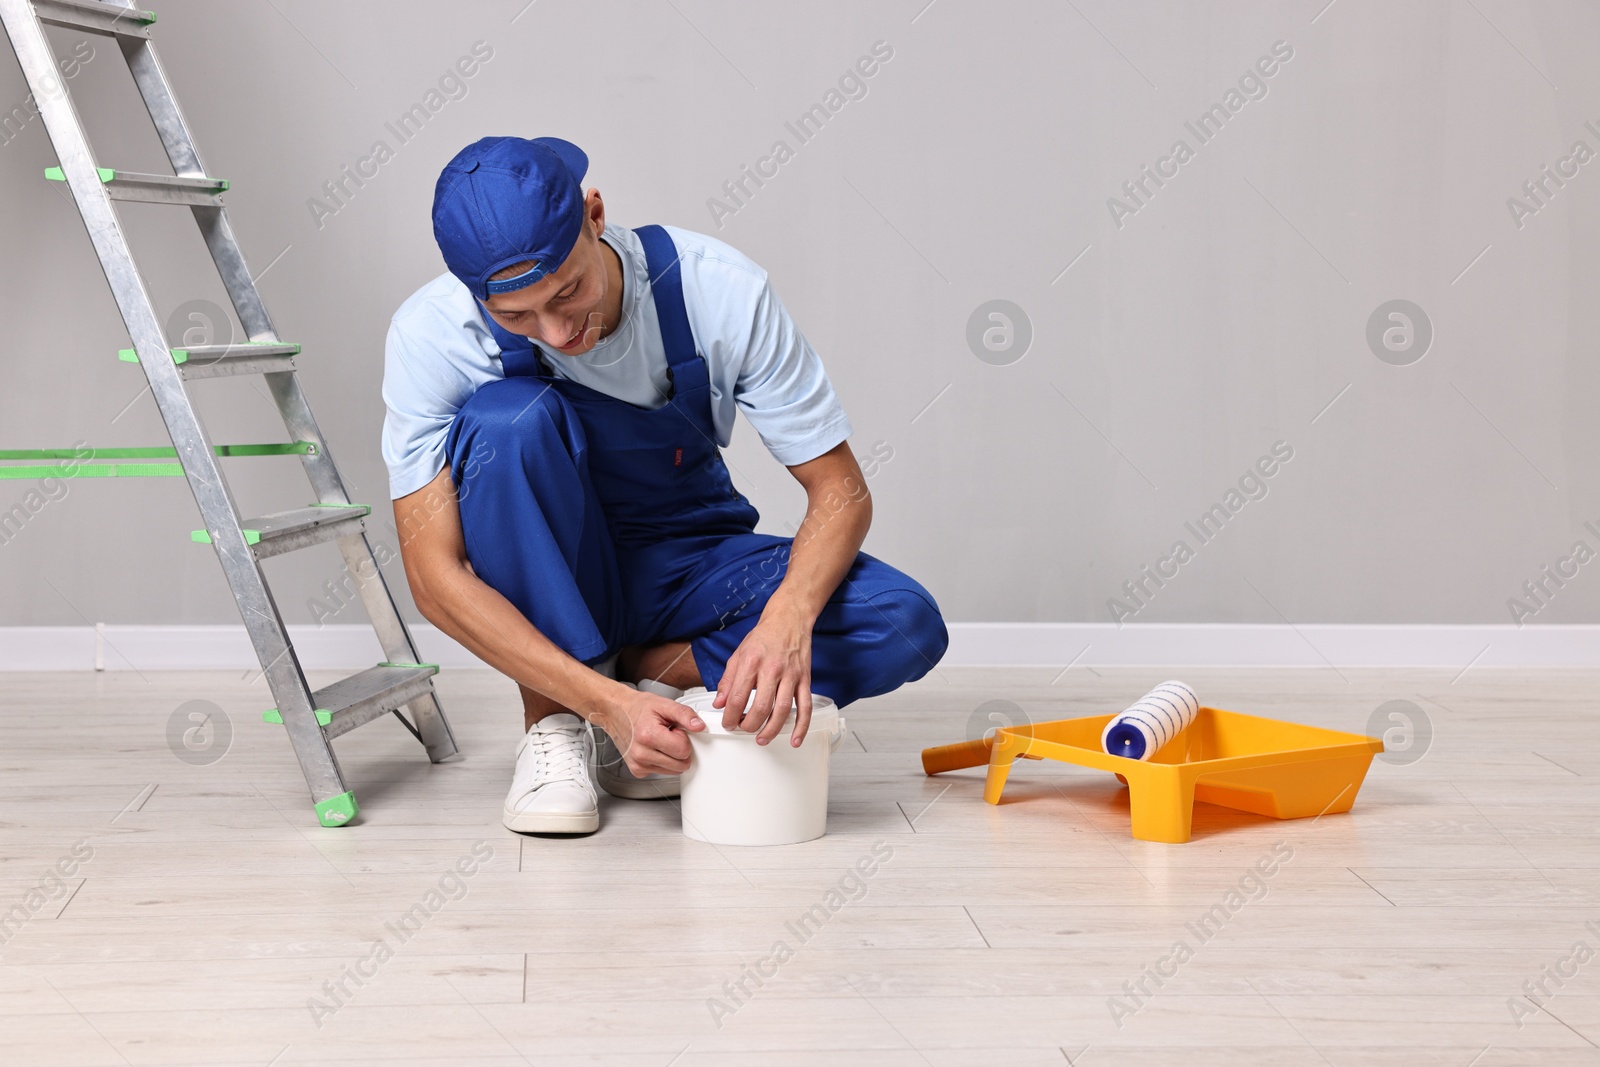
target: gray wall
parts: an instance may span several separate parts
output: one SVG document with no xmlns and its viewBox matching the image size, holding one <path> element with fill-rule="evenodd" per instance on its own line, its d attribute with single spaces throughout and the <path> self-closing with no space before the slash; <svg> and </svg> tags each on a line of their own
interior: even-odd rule
<svg viewBox="0 0 1600 1067">
<path fill-rule="evenodd" d="M 358 497 L 388 509 L 379 445 L 382 337 L 393 308 L 440 269 L 426 213 L 437 169 L 463 144 L 484 134 L 559 134 L 583 145 L 616 222 L 667 222 L 715 233 L 762 263 L 827 364 L 856 425 L 855 451 L 893 450 L 871 481 L 878 514 L 867 548 L 921 578 L 955 621 L 1109 621 L 1107 599 L 1183 538 L 1195 552 L 1134 621 L 1507 623 L 1507 598 L 1597 525 L 1595 307 L 1600 161 L 1584 166 L 1535 213 L 1515 220 L 1506 200 L 1581 139 L 1600 152 L 1599 11 L 1583 2 L 1336 0 L 1286 3 L 962 2 L 756 4 L 699 0 L 666 2 L 230 3 L 167 0 L 156 36 L 213 174 L 233 179 L 231 217 L 256 270 L 283 254 L 260 283 L 284 337 L 304 343 L 303 380 Z M 162 443 L 164 434 L 137 369 L 114 358 L 126 339 L 73 207 L 39 173 L 54 157 L 38 122 L 0 147 L 1 447 Z M 232 604 L 209 549 L 188 543 L 196 512 L 181 480 L 76 482 L 0 548 L 0 625 L 235 622 Z M 71 83 L 105 166 L 155 171 L 163 163 L 115 49 L 94 38 L 95 56 Z M 193 298 L 226 303 L 185 213 L 134 205 L 125 214 L 164 314 Z M 373 143 L 480 39 L 494 56 L 338 213 L 317 223 L 306 202 Z M 878 40 L 894 56 L 719 229 L 707 201 L 777 141 Z M 209 428 L 219 442 L 281 439 L 263 388 L 234 380 L 199 387 Z M 729 455 L 772 531 L 798 522 L 804 498 L 743 425 Z M 1381 361 L 1367 343 L 1368 318 L 1393 298 L 1420 305 L 1435 334 L 1425 357 L 1404 366 Z M 305 502 L 304 482 L 294 461 L 230 461 L 241 506 L 250 514 Z M 1281 440 L 1294 454 L 1208 545 L 1185 529 Z M 968 343 L 969 317 L 994 298 L 1018 304 L 1031 326 L 1031 346 L 981 360 Z M 1205 145 L 1186 128 L 1282 40 L 1294 53 Z M 290 621 L 311 621 L 305 599 L 339 571 L 332 550 L 271 563 Z M 1583 568 L 1531 621 L 1600 622 L 1600 564 Z M 1195 154 L 1134 212 L 1115 221 L 1107 201 L 1183 138 Z M 21 75 L 0 61 L 0 106 L 23 101 Z M 23 498 L 29 483 L 0 481 L 0 510 Z"/>
</svg>

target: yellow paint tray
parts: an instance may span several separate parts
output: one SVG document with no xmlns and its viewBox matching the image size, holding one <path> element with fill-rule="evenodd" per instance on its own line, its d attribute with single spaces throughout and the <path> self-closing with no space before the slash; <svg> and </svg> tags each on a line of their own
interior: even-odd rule
<svg viewBox="0 0 1600 1067">
<path fill-rule="evenodd" d="M 1013 762 L 1018 758 L 1052 759 L 1116 773 L 1129 787 L 1133 838 L 1178 844 L 1190 839 L 1193 804 L 1196 800 L 1279 819 L 1293 819 L 1350 811 L 1374 755 L 1384 749 L 1380 739 L 1202 706 L 1193 723 L 1145 762 L 1106 754 L 1101 748 L 1102 729 L 1116 715 L 1100 715 L 998 729 L 986 739 L 924 749 L 922 756 L 926 774 L 989 764 L 983 799 L 997 805 Z"/>
</svg>

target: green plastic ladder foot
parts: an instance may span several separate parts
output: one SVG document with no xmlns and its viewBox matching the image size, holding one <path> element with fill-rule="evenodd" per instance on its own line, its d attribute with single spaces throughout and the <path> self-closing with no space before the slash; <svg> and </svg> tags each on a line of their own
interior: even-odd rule
<svg viewBox="0 0 1600 1067">
<path fill-rule="evenodd" d="M 352 792 L 348 791 L 314 805 L 319 821 L 323 827 L 339 827 L 347 825 L 358 815 L 359 808 Z"/>
</svg>

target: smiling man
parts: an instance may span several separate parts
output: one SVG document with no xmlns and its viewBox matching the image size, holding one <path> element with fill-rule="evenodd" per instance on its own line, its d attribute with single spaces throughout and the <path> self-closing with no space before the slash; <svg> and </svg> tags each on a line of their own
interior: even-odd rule
<svg viewBox="0 0 1600 1067">
<path fill-rule="evenodd" d="M 449 271 L 408 298 L 391 323 L 386 352 L 384 450 L 408 580 L 422 615 L 520 685 L 525 718 L 503 821 L 522 832 L 587 833 L 600 825 L 590 764 L 607 792 L 632 799 L 674 795 L 701 720 L 672 698 L 691 686 L 715 687 L 725 726 L 771 742 L 794 716 L 787 743 L 803 743 L 814 691 L 840 704 L 888 692 L 925 674 L 947 649 L 947 634 L 935 602 L 921 584 L 860 550 L 871 520 L 871 497 L 846 441 L 852 429 L 818 358 L 752 261 L 714 238 L 675 228 L 610 225 L 598 190 L 581 188 L 588 157 L 560 139 L 485 138 L 461 151 L 438 178 L 433 209 L 434 233 Z M 754 533 L 757 511 L 734 487 L 719 448 L 728 444 L 739 411 L 807 492 L 807 516 L 794 539 Z"/>
</svg>

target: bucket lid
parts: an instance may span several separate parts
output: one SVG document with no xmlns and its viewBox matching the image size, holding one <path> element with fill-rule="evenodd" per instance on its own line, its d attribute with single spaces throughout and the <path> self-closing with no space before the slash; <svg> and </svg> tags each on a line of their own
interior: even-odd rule
<svg viewBox="0 0 1600 1067">
<path fill-rule="evenodd" d="M 727 731 L 722 726 L 723 709 L 717 709 L 712 706 L 716 693 L 703 687 L 696 687 L 675 698 L 677 702 L 691 708 L 707 724 L 705 733 L 724 734 L 751 737 L 756 735 L 742 730 Z M 833 732 L 839 716 L 838 708 L 830 698 L 817 694 L 812 695 L 812 713 L 807 735 L 818 733 L 828 734 Z M 791 712 L 784 729 L 792 731 L 795 711 L 791 704 Z"/>
</svg>

